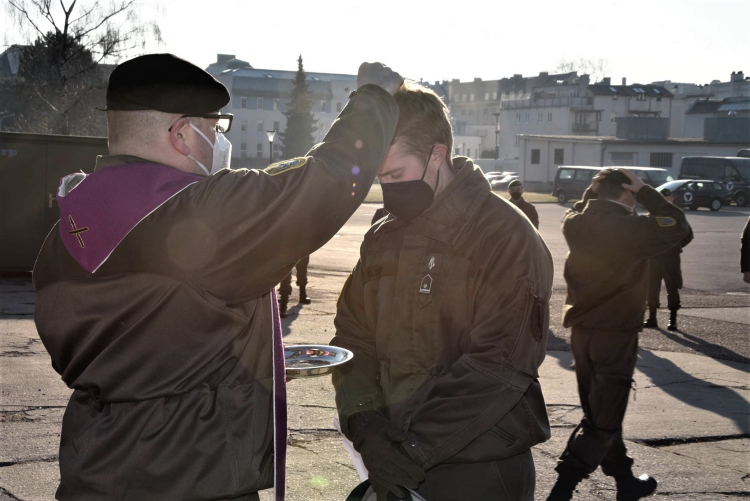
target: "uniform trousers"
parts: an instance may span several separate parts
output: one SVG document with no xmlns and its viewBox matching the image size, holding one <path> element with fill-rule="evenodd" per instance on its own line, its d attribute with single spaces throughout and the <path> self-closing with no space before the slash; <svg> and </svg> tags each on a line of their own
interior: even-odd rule
<svg viewBox="0 0 750 501">
<path fill-rule="evenodd" d="M 567 473 L 586 477 L 601 465 L 604 474 L 611 476 L 629 474 L 633 461 L 628 455 L 622 436 L 622 425 L 626 410 L 637 356 L 638 332 L 613 332 L 595 331 L 572 327 L 571 345 L 574 358 L 579 395 L 584 415 L 583 419 L 573 432 L 556 468 L 559 473 Z"/>
<path fill-rule="evenodd" d="M 679 291 L 682 287 L 681 262 L 680 254 L 663 254 L 652 258 L 649 261 L 648 304 L 649 308 L 658 308 L 660 305 L 660 300 L 661 282 L 664 281 L 667 291 L 668 309 L 680 309 L 681 303 Z"/>
<path fill-rule="evenodd" d="M 299 288 L 305 288 L 308 282 L 307 277 L 307 270 L 309 262 L 309 255 L 296 263 L 297 278 L 296 283 Z M 291 284 L 292 278 L 292 270 L 280 283 L 279 294 L 283 296 L 290 296 L 292 292 L 292 288 Z"/>
<path fill-rule="evenodd" d="M 462 464 L 445 463 L 436 466 L 426 472 L 426 478 L 415 491 L 428 501 L 533 501 L 535 488 L 535 469 L 532 453 L 528 451 L 501 461 Z"/>
</svg>

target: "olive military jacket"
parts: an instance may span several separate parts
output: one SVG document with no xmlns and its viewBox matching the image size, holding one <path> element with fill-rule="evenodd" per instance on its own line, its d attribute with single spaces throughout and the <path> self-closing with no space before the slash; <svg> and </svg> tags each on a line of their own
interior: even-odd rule
<svg viewBox="0 0 750 501">
<path fill-rule="evenodd" d="M 336 334 L 331 343 L 354 351 L 354 361 L 333 374 L 337 406 L 344 433 L 351 438 L 346 422 L 355 412 L 379 410 L 410 437 L 405 446 L 409 455 L 425 469 L 446 462 L 468 463 L 503 459 L 520 453 L 549 438 L 550 428 L 537 371 L 545 356 L 549 318 L 549 300 L 553 277 L 552 257 L 539 234 L 515 206 L 493 194 L 480 169 L 467 158 L 454 158 L 457 174 L 428 210 L 407 225 L 391 215 L 368 230 L 361 248 L 360 259 L 341 292 L 335 320 Z"/>
<path fill-rule="evenodd" d="M 563 311 L 563 326 L 600 331 L 641 331 L 647 296 L 648 258 L 661 254 L 679 243 L 688 235 L 689 227 L 684 213 L 647 184 L 637 192 L 637 200 L 649 211 L 649 215 L 634 215 L 621 205 L 608 200 L 598 200 L 590 187 L 584 194 L 584 198 L 564 215 L 562 230 L 570 250 L 566 261 L 564 274 L 567 284 L 567 296 Z"/>
<path fill-rule="evenodd" d="M 538 214 L 536 208 L 532 204 L 525 201 L 522 197 L 517 200 L 515 200 L 511 197 L 509 201 L 518 207 L 526 216 L 531 222 L 537 230 L 539 227 L 539 219 Z"/>
<path fill-rule="evenodd" d="M 357 90 L 324 139 L 304 158 L 278 164 L 264 171 L 228 168 L 206 178 L 142 160 L 118 157 L 100 158 L 96 171 L 59 196 L 62 212 L 71 211 L 49 234 L 37 259 L 33 276 L 36 292 L 35 324 L 55 368 L 73 392 L 64 415 L 60 448 L 61 481 L 56 498 L 63 500 L 212 500 L 241 497 L 272 485 L 272 310 L 270 290 L 288 274 L 294 264 L 333 237 L 364 199 L 393 137 L 399 110 L 390 93 L 369 84 Z M 109 241 L 103 236 L 132 220 L 136 221 L 102 263 L 78 255 L 98 252 Z M 144 217 L 132 201 L 173 191 L 180 190 Z"/>
</svg>

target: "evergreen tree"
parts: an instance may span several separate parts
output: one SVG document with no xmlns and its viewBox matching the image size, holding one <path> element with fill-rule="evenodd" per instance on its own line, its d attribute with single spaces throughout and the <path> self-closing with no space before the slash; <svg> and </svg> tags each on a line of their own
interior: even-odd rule
<svg viewBox="0 0 750 501">
<path fill-rule="evenodd" d="M 305 155 L 314 144 L 317 120 L 313 116 L 312 112 L 313 100 L 306 82 L 306 73 L 304 73 L 302 55 L 298 59 L 298 69 L 294 81 L 290 101 L 284 114 L 287 118 L 285 131 L 280 133 L 282 158 L 288 159 Z"/>
</svg>

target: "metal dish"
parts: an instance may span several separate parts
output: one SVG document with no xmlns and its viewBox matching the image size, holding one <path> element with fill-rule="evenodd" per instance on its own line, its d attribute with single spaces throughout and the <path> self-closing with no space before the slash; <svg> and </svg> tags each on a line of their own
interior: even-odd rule
<svg viewBox="0 0 750 501">
<path fill-rule="evenodd" d="M 330 373 L 338 367 L 352 360 L 354 354 L 350 351 L 340 347 L 325 345 L 291 345 L 285 347 L 286 377 L 291 379 L 315 377 L 326 375 Z"/>
</svg>

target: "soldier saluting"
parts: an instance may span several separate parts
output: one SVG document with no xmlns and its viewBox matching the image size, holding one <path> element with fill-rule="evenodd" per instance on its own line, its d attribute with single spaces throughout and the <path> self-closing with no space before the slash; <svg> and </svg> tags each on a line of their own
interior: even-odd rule
<svg viewBox="0 0 750 501">
<path fill-rule="evenodd" d="M 688 234 L 689 228 L 684 213 L 627 169 L 605 170 L 596 175 L 581 201 L 564 215 L 562 229 L 570 250 L 566 261 L 564 274 L 568 289 L 563 314 L 563 325 L 572 329 L 571 344 L 584 418 L 572 434 L 556 468 L 559 477 L 547 501 L 570 500 L 577 484 L 601 465 L 604 474 L 616 478 L 618 501 L 636 500 L 651 494 L 658 484 L 653 478 L 636 478 L 631 471 L 633 461 L 628 455 L 622 436 L 622 427 L 637 356 L 638 332 L 642 330 L 647 291 L 648 259 L 678 244 Z M 636 199 L 650 212 L 646 217 L 634 213 Z"/>
<path fill-rule="evenodd" d="M 379 63 L 360 66 L 358 88 L 324 139 L 304 157 L 272 165 L 264 171 L 228 169 L 231 146 L 222 134 L 230 129 L 232 116 L 218 112 L 230 102 L 228 90 L 204 70 L 167 53 L 138 57 L 115 68 L 106 91 L 110 157 L 98 157 L 94 173 L 64 177 L 57 195 L 62 217 L 46 239 L 35 266 L 36 326 L 56 369 L 73 392 L 63 419 L 60 449 L 60 485 L 55 496 L 61 500 L 258 500 L 257 492 L 274 484 L 274 469 L 282 474 L 277 499 L 283 498 L 283 448 L 274 460 L 274 422 L 285 445 L 287 423 L 272 410 L 273 395 L 283 411 L 285 396 L 283 366 L 280 376 L 271 354 L 284 358 L 271 291 L 297 261 L 323 245 L 338 231 L 364 199 L 393 137 L 399 113 L 392 95 L 401 84 L 401 77 Z"/>
</svg>

